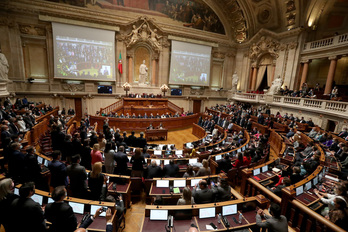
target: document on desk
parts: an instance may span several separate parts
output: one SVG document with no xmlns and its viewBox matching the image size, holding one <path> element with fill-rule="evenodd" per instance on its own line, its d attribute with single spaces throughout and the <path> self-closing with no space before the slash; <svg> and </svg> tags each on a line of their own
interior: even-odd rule
<svg viewBox="0 0 348 232">
<path fill-rule="evenodd" d="M 210 225 L 206 225 L 206 229 L 209 230 L 214 230 L 214 228 Z"/>
<path fill-rule="evenodd" d="M 173 188 L 173 193 L 176 194 L 180 193 L 180 189 L 177 187 L 175 188 Z"/>
</svg>

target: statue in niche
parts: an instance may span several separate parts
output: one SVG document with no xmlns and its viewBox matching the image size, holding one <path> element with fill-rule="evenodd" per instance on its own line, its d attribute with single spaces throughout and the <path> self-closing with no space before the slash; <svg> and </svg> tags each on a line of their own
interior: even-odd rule
<svg viewBox="0 0 348 232">
<path fill-rule="evenodd" d="M 8 76 L 9 66 L 6 56 L 2 53 L 1 47 L 0 50 L 0 81 L 6 81 L 8 80 Z"/>
<path fill-rule="evenodd" d="M 139 70 L 139 84 L 140 84 L 144 85 L 147 79 L 148 75 L 148 69 L 145 63 L 145 60 L 142 61 L 144 62 L 140 65 Z"/>
<path fill-rule="evenodd" d="M 232 77 L 232 91 L 235 92 L 237 91 L 237 87 L 239 79 L 239 78 L 236 71 L 235 71 Z"/>
<path fill-rule="evenodd" d="M 267 95 L 275 95 L 279 93 L 281 87 L 283 82 L 280 76 L 278 76 L 272 83 L 272 85 L 269 90 L 268 89 Z"/>
</svg>

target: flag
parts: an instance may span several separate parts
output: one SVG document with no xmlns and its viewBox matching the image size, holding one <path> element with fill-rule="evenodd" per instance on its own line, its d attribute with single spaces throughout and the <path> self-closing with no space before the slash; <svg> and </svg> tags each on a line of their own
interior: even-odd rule
<svg viewBox="0 0 348 232">
<path fill-rule="evenodd" d="M 122 58 L 121 53 L 120 51 L 118 65 L 118 69 L 121 75 L 123 73 L 122 66 Z"/>
</svg>

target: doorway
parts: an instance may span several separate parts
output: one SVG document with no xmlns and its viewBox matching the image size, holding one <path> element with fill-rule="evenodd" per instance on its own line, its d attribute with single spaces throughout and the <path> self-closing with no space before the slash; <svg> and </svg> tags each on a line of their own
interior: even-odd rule
<svg viewBox="0 0 348 232">
<path fill-rule="evenodd" d="M 194 114 L 199 113 L 200 113 L 201 107 L 201 100 L 193 100 L 193 112 Z"/>
<path fill-rule="evenodd" d="M 76 98 L 74 99 L 75 107 L 75 113 L 77 117 L 78 118 L 82 118 L 82 102 L 81 98 Z"/>
<path fill-rule="evenodd" d="M 335 131 L 337 122 L 332 120 L 328 120 L 327 125 L 327 126 L 326 130 L 331 131 Z"/>
</svg>

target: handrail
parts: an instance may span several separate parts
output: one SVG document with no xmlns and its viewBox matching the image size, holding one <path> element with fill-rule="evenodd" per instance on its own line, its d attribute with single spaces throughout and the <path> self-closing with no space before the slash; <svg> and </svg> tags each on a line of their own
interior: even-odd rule
<svg viewBox="0 0 348 232">
<path fill-rule="evenodd" d="M 109 113 L 112 111 L 117 111 L 118 108 L 122 108 L 123 104 L 123 99 L 120 100 L 104 108 L 100 108 L 100 115 L 102 115 L 102 113 L 108 114 Z"/>
<path fill-rule="evenodd" d="M 298 201 L 293 199 L 292 204 L 295 206 L 306 214 L 310 216 L 322 224 L 330 229 L 330 231 L 341 232 L 342 232 L 346 231 L 329 220 L 328 220 L 319 214 L 313 211 Z"/>
<path fill-rule="evenodd" d="M 169 101 L 168 102 L 168 108 L 173 111 L 178 112 L 181 114 L 182 114 L 184 110 L 182 110 L 184 109 L 180 107 L 173 103 Z"/>
<path fill-rule="evenodd" d="M 263 193 L 261 194 L 266 193 L 271 199 L 272 197 L 272 201 L 274 201 L 279 204 L 281 203 L 282 199 L 283 198 L 281 198 L 275 194 L 265 187 L 256 181 L 252 178 L 248 178 L 247 182 L 248 181 L 252 183 L 251 184 L 261 190 L 262 190 Z"/>
<path fill-rule="evenodd" d="M 50 115 L 58 116 L 56 115 L 58 115 L 59 107 L 57 106 L 56 108 L 46 114 L 41 116 L 37 118 L 36 117 L 36 122 L 39 122 L 45 120 L 43 119 L 48 119 L 49 121 Z"/>
</svg>

